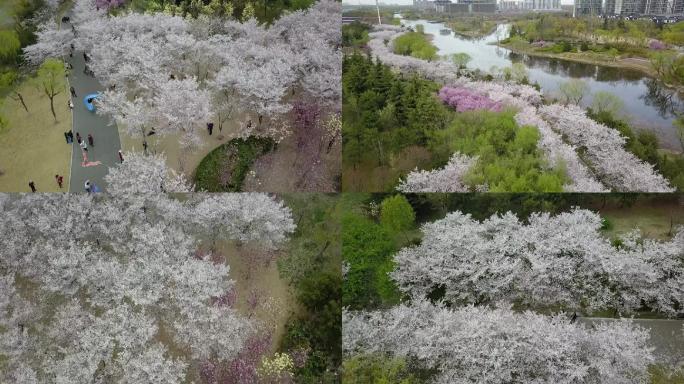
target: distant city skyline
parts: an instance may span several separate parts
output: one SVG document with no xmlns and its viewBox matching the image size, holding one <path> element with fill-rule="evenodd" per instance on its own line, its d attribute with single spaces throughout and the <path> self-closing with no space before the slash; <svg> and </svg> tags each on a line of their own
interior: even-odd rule
<svg viewBox="0 0 684 384">
<path fill-rule="evenodd" d="M 374 5 L 376 0 L 342 0 L 342 4 L 347 5 Z M 414 2 L 411 0 L 380 0 L 380 2 L 389 5 L 410 5 Z M 561 5 L 570 5 L 574 4 L 573 0 L 561 0 Z"/>
</svg>

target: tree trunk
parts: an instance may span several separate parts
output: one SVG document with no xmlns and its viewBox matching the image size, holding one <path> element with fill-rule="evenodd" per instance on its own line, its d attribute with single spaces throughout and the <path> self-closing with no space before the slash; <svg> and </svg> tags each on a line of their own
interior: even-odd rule
<svg viewBox="0 0 684 384">
<path fill-rule="evenodd" d="M 22 95 L 18 92 L 15 92 L 15 93 L 17 96 L 17 98 L 20 102 L 27 113 L 29 112 Z"/>
<path fill-rule="evenodd" d="M 57 121 L 56 115 L 54 107 L 54 96 L 52 96 L 51 98 L 50 96 L 50 101 L 51 111 L 53 115 L 55 121 Z"/>
</svg>

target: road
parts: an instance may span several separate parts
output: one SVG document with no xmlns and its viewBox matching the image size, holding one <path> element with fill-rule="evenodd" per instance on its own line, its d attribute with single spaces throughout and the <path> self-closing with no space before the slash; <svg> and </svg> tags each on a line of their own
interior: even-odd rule
<svg viewBox="0 0 684 384">
<path fill-rule="evenodd" d="M 88 111 L 83 101 L 84 96 L 91 93 L 96 93 L 103 90 L 102 86 L 95 78 L 84 73 L 85 62 L 82 52 L 76 51 L 71 58 L 65 58 L 73 67 L 69 77 L 70 85 L 74 87 L 77 97 L 72 99 L 74 105 L 73 114 L 73 127 L 74 139 L 72 155 L 70 186 L 70 192 L 84 192 L 85 181 L 89 180 L 102 191 L 106 191 L 106 185 L 103 179 L 107 172 L 107 168 L 119 162 L 118 152 L 121 147 L 119 134 L 116 125 L 109 125 L 109 119 L 92 112 Z M 84 140 L 90 133 L 94 139 L 94 146 L 88 146 L 88 163 L 84 162 L 81 149 L 75 138 L 77 131 Z M 72 28 L 67 23 L 63 28 Z"/>
</svg>

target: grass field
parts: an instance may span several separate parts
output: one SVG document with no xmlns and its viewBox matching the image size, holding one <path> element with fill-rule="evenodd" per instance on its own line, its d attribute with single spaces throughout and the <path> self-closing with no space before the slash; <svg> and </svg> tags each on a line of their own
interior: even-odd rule
<svg viewBox="0 0 684 384">
<path fill-rule="evenodd" d="M 344 166 L 342 172 L 342 190 L 346 192 L 385 192 L 392 191 L 397 184 L 399 179 L 416 168 L 421 169 L 430 169 L 431 165 L 432 156 L 426 148 L 417 146 L 411 146 L 402 150 L 399 154 L 389 161 L 390 165 L 377 165 L 377 161 L 373 160 L 365 160 L 358 164 L 354 167 L 350 165 Z"/>
<path fill-rule="evenodd" d="M 613 225 L 611 229 L 605 231 L 606 235 L 612 238 L 627 233 L 636 228 L 639 228 L 645 237 L 657 239 L 667 239 L 671 238 L 671 230 L 680 225 L 684 225 L 684 206 L 680 205 L 657 205 L 645 204 L 636 206 L 629 208 L 609 208 L 599 210 L 600 214 L 609 220 Z"/>
<path fill-rule="evenodd" d="M 38 192 L 56 192 L 60 190 L 54 178 L 55 174 L 63 175 L 65 188 L 61 191 L 68 191 L 70 168 L 71 146 L 65 143 L 64 132 L 71 130 L 71 114 L 68 107 L 68 94 L 66 90 L 55 97 L 55 110 L 59 121 L 55 122 L 51 113 L 49 99 L 30 84 L 23 82 L 18 89 L 23 96 L 30 112 L 25 111 L 19 102 L 5 97 L 0 112 L 7 119 L 7 126 L 0 131 L 0 183 L 0 192 L 31 192 L 28 185 L 29 179 L 34 181 Z"/>
</svg>

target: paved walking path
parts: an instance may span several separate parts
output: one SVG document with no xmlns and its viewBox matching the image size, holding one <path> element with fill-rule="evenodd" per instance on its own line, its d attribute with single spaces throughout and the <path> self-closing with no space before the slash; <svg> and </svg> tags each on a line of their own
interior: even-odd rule
<svg viewBox="0 0 684 384">
<path fill-rule="evenodd" d="M 72 58 L 66 57 L 66 59 L 73 67 L 69 77 L 70 85 L 74 87 L 77 97 L 72 99 L 74 105 L 73 114 L 73 128 L 74 138 L 69 192 L 85 192 L 84 181 L 89 180 L 93 183 L 102 191 L 106 191 L 106 186 L 103 178 L 106 174 L 109 167 L 119 162 L 118 151 L 121 147 L 119 135 L 116 125 L 108 125 L 109 119 L 87 110 L 83 102 L 84 95 L 102 91 L 103 87 L 94 77 L 87 75 L 83 72 L 85 64 L 83 52 L 75 51 Z M 94 137 L 94 146 L 88 145 L 88 163 L 84 163 L 81 149 L 76 140 L 76 132 L 80 133 L 82 139 L 87 140 L 88 133 Z M 67 23 L 62 28 L 72 28 Z"/>
</svg>

